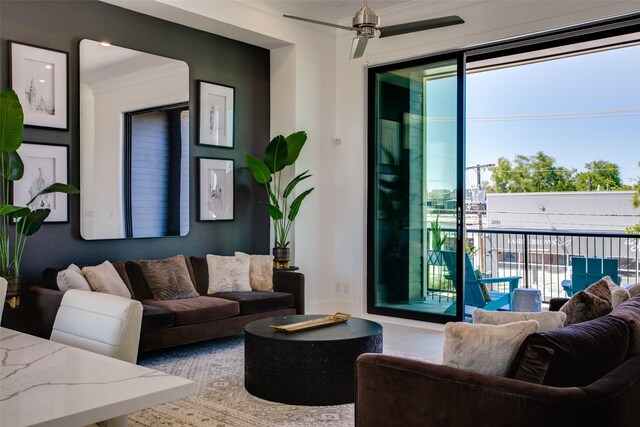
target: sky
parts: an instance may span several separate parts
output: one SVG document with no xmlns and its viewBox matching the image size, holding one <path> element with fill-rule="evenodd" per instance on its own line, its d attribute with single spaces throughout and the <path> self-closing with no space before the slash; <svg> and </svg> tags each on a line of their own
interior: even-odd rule
<svg viewBox="0 0 640 427">
<path fill-rule="evenodd" d="M 557 165 L 584 171 L 584 164 L 596 160 L 605 160 L 619 165 L 624 184 L 634 184 L 640 175 L 640 53 L 640 46 L 628 47 L 549 61 L 476 73 L 467 75 L 466 113 L 467 117 L 466 139 L 467 143 L 466 160 L 467 166 L 479 164 L 496 163 L 500 156 L 513 161 L 516 154 L 529 156 L 541 151 L 555 158 Z M 467 171 L 468 187 L 474 186 L 477 180 L 475 171 Z M 491 173 L 483 170 L 482 181 L 488 181 Z"/>
</svg>

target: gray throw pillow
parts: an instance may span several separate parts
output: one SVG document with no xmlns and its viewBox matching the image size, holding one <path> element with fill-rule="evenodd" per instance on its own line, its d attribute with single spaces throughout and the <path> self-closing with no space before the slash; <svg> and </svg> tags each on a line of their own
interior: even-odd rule
<svg viewBox="0 0 640 427">
<path fill-rule="evenodd" d="M 159 260 L 142 260 L 138 262 L 146 280 L 154 300 L 172 300 L 190 298 L 199 296 L 192 282 L 187 268 L 185 259 L 183 255 L 179 255 L 170 258 Z"/>
<path fill-rule="evenodd" d="M 131 298 L 131 293 L 113 265 L 108 261 L 106 261 L 101 264 L 96 266 L 90 266 L 82 268 L 82 272 L 85 276 L 90 286 L 93 291 L 117 295 L 127 298 Z"/>
</svg>

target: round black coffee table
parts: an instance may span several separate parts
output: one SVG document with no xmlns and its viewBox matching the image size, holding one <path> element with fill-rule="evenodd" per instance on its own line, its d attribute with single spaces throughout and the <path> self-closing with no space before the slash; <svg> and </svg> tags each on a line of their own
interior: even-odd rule
<svg viewBox="0 0 640 427">
<path fill-rule="evenodd" d="M 324 317 L 324 315 L 292 315 L 258 320 L 250 323 L 245 328 L 245 388 L 253 395 L 266 400 L 299 405 L 334 405 L 354 402 L 355 385 L 354 370 L 356 358 L 362 353 L 382 353 L 382 326 L 374 322 L 357 318 L 350 318 L 347 322 L 315 329 L 293 333 L 278 332 L 269 325 L 283 325 Z"/>
</svg>

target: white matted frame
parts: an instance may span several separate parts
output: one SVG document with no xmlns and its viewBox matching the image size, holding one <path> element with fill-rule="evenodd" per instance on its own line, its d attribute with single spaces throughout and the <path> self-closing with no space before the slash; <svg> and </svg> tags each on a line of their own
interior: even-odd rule
<svg viewBox="0 0 640 427">
<path fill-rule="evenodd" d="M 199 174 L 198 221 L 234 220 L 234 161 L 229 159 L 222 159 L 206 158 L 200 157 L 198 165 Z"/>
<path fill-rule="evenodd" d="M 233 148 L 234 144 L 234 88 L 204 81 L 199 81 L 199 134 L 198 143 L 201 145 L 207 145 L 228 148 Z"/>
<path fill-rule="evenodd" d="M 16 93 L 21 103 L 24 113 L 24 125 L 62 130 L 68 130 L 68 53 L 10 41 L 10 75 L 11 87 Z"/>
<path fill-rule="evenodd" d="M 23 178 L 18 181 L 13 181 L 13 205 L 24 206 L 41 190 L 54 183 L 68 184 L 68 147 L 64 145 L 56 145 L 24 142 L 17 151 L 24 164 L 24 171 Z M 44 222 L 68 222 L 68 195 L 63 193 L 50 193 L 38 197 L 32 204 L 28 206 L 31 210 L 49 208 L 51 212 Z"/>
</svg>

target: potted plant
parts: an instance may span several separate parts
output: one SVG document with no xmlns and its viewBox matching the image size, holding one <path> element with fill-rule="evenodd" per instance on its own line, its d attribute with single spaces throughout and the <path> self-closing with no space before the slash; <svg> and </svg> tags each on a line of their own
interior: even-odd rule
<svg viewBox="0 0 640 427">
<path fill-rule="evenodd" d="M 0 214 L 1 218 L 0 231 L 0 276 L 6 278 L 11 285 L 12 291 L 16 292 L 19 285 L 20 265 L 27 238 L 37 232 L 50 213 L 50 209 L 31 209 L 30 205 L 39 195 L 58 192 L 73 194 L 79 193 L 78 189 L 71 185 L 56 183 L 50 185 L 42 190 L 32 198 L 26 206 L 16 206 L 9 203 L 10 188 L 13 181 L 19 181 L 24 175 L 24 165 L 17 151 L 22 144 L 23 132 L 23 111 L 16 93 L 10 89 L 5 89 L 0 92 Z M 14 238 L 10 239 L 10 227 L 15 221 Z"/>
<path fill-rule="evenodd" d="M 273 251 L 275 268 L 288 268 L 290 259 L 288 235 L 304 199 L 312 192 L 314 188 L 305 190 L 290 202 L 289 198 L 298 184 L 311 176 L 307 171 L 300 173 L 287 183 L 282 175 L 286 167 L 294 164 L 298 157 L 307 139 L 307 134 L 303 131 L 298 131 L 286 137 L 279 135 L 273 138 L 266 148 L 263 160 L 248 154 L 244 157 L 256 182 L 265 187 L 268 197 L 268 201 L 259 203 L 264 204 L 273 222 L 273 226 L 275 239 Z"/>
</svg>

